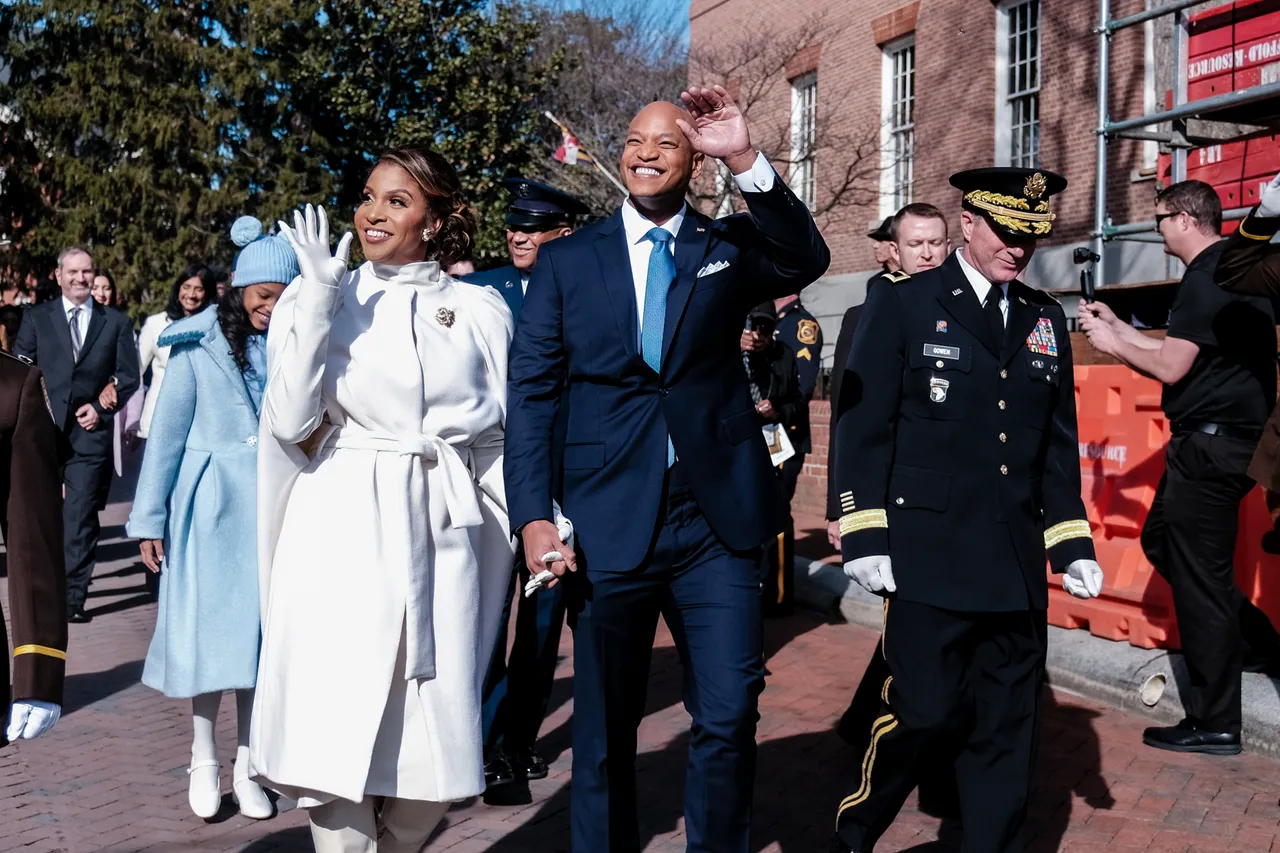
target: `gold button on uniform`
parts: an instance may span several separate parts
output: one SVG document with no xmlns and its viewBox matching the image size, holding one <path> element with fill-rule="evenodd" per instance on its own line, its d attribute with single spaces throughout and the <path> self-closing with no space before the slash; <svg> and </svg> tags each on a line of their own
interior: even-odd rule
<svg viewBox="0 0 1280 853">
<path fill-rule="evenodd" d="M 1008 377 L 1008 373 L 1006 369 L 1002 369 L 1000 372 L 1000 378 L 1003 379 L 1007 379 Z"/>
<path fill-rule="evenodd" d="M 905 502 L 904 498 L 900 497 L 898 497 L 895 501 L 896 505 L 900 506 L 904 504 Z"/>
<path fill-rule="evenodd" d="M 1002 475 L 1007 475 L 1008 473 L 1008 469 L 1007 465 L 1001 465 L 1000 467 L 1000 471 Z"/>
<path fill-rule="evenodd" d="M 999 439 L 1001 443 L 1006 443 L 1007 441 L 1007 435 L 1003 432 L 999 434 Z"/>
<path fill-rule="evenodd" d="M 943 368 L 945 363 L 941 360 L 937 360 L 939 361 L 936 361 L 936 367 L 939 368 Z"/>
<path fill-rule="evenodd" d="M 1006 408 L 1006 403 L 1004 400 L 1000 400 L 999 402 L 998 400 L 998 406 L 1000 410 L 1005 410 Z"/>
</svg>

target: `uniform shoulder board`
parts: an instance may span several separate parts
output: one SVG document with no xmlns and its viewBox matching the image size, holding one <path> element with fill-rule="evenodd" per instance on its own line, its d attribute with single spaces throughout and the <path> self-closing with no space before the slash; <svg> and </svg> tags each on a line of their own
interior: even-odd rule
<svg viewBox="0 0 1280 853">
<path fill-rule="evenodd" d="M 897 284 L 907 280 L 912 276 L 904 271 L 898 270 L 900 271 L 887 271 L 882 274 L 882 276 L 892 283 Z"/>
<path fill-rule="evenodd" d="M 0 350 L 0 354 L 21 362 L 27 365 L 33 366 L 34 362 L 31 358 L 21 355 Z"/>
</svg>

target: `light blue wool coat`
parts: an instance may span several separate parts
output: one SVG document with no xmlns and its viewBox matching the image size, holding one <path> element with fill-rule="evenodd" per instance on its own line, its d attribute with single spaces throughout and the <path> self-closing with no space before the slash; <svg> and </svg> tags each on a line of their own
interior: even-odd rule
<svg viewBox="0 0 1280 853">
<path fill-rule="evenodd" d="M 217 321 L 216 306 L 169 326 L 159 343 L 172 346 L 148 441 L 127 531 L 131 537 L 164 540 L 165 560 L 160 581 L 159 612 L 142 677 L 143 683 L 174 698 L 255 686 L 260 642 L 256 540 L 256 505 L 258 410 Z"/>
</svg>

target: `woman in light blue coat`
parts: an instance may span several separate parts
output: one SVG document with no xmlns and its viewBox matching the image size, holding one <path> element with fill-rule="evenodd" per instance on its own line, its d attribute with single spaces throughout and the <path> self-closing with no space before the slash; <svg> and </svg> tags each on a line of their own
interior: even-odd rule
<svg viewBox="0 0 1280 853">
<path fill-rule="evenodd" d="M 213 732 L 223 691 L 236 690 L 239 740 L 233 775 L 233 794 L 245 816 L 261 819 L 272 816 L 273 808 L 260 786 L 249 779 L 248 752 L 250 719 L 260 643 L 256 533 L 257 442 L 259 413 L 266 380 L 265 334 L 276 299 L 299 272 L 296 256 L 285 239 L 263 235 L 259 221 L 243 216 L 232 226 L 232 239 L 243 248 L 236 261 L 232 288 L 219 304 L 169 326 L 159 344 L 172 347 L 151 428 L 127 531 L 141 540 L 142 561 L 161 576 L 158 618 L 141 680 L 169 697 L 192 699 L 194 732 L 188 799 L 196 815 L 210 819 L 221 805 L 221 786 Z"/>
</svg>

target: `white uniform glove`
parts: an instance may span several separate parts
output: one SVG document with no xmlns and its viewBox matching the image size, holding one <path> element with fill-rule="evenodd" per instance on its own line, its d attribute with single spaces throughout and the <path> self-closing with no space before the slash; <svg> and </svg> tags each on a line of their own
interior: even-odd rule
<svg viewBox="0 0 1280 853">
<path fill-rule="evenodd" d="M 1101 593 L 1104 580 L 1104 573 L 1097 561 L 1081 559 L 1073 562 L 1068 566 L 1067 571 L 1063 578 L 1063 586 L 1066 591 L 1075 597 L 1086 599 L 1097 597 Z"/>
<path fill-rule="evenodd" d="M 303 278 L 331 287 L 337 287 L 347 270 L 352 233 L 347 231 L 341 239 L 335 252 L 331 255 L 329 245 L 329 224 L 323 207 L 316 208 L 307 203 L 304 214 L 300 209 L 294 212 L 294 227 L 290 227 L 282 221 L 277 222 L 278 228 L 292 246 L 297 256 L 300 271 Z"/>
<path fill-rule="evenodd" d="M 870 592 L 878 594 L 882 592 L 896 592 L 896 584 L 892 573 L 890 556 L 879 555 L 855 559 L 844 564 L 844 573 L 851 579 Z"/>
<path fill-rule="evenodd" d="M 1257 215 L 1261 217 L 1275 217 L 1280 216 L 1280 174 L 1278 174 L 1261 190 Z"/>
<path fill-rule="evenodd" d="M 20 739 L 30 740 L 38 737 L 49 731 L 60 718 L 61 705 L 37 700 L 19 700 L 12 703 L 9 723 L 6 733 L 7 738 L 11 743 Z"/>
<path fill-rule="evenodd" d="M 561 508 L 557 502 L 553 501 L 553 519 L 556 526 L 560 541 L 568 546 L 572 550 L 574 546 L 574 527 L 571 521 L 563 515 Z"/>
</svg>

